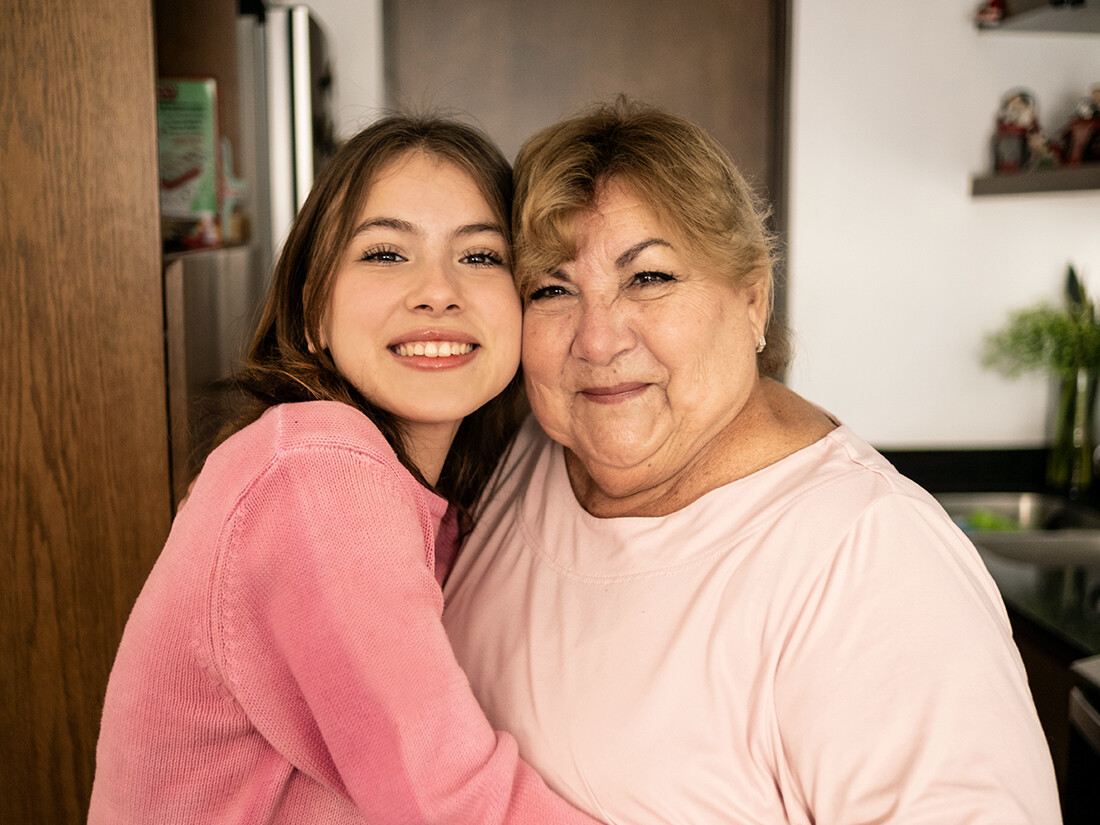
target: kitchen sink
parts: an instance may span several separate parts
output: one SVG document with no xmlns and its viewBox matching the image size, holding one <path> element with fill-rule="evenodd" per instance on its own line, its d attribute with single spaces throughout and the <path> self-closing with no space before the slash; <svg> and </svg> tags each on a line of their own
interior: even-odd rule
<svg viewBox="0 0 1100 825">
<path fill-rule="evenodd" d="M 979 548 L 1013 560 L 1052 567 L 1100 567 L 1100 512 L 1054 496 L 1037 493 L 943 493 L 935 496 L 952 519 L 962 528 Z"/>
<path fill-rule="evenodd" d="M 935 495 L 946 511 L 972 540 L 1009 609 L 1068 644 L 1083 656 L 1100 654 L 1100 512 L 1055 496 L 1033 493 L 956 493 Z"/>
</svg>

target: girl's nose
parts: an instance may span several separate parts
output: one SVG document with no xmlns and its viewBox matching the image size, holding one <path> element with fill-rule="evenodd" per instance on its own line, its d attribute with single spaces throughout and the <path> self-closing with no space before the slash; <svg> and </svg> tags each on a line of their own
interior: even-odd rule
<svg viewBox="0 0 1100 825">
<path fill-rule="evenodd" d="M 460 310 L 463 304 L 458 275 L 447 263 L 433 262 L 425 265 L 409 292 L 408 303 L 410 309 L 435 315 Z"/>
</svg>

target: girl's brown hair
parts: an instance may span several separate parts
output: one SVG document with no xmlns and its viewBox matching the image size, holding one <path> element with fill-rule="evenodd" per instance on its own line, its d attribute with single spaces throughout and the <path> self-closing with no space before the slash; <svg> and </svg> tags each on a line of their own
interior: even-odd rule
<svg viewBox="0 0 1100 825">
<path fill-rule="evenodd" d="M 337 369 L 328 352 L 312 348 L 310 342 L 321 340 L 321 327 L 339 264 L 346 250 L 373 181 L 384 166 L 410 152 L 420 152 L 459 167 L 474 180 L 510 243 L 511 169 L 501 152 L 487 136 L 469 125 L 443 118 L 395 115 L 376 121 L 343 144 L 319 174 L 285 241 L 274 270 L 273 280 L 238 382 L 247 399 L 240 415 L 227 430 L 225 436 L 256 420 L 270 405 L 307 400 L 334 400 L 356 407 L 369 417 L 388 440 L 401 462 L 420 482 L 430 487 L 410 458 L 399 420 L 364 397 Z M 435 489 L 459 508 L 463 533 L 471 527 L 473 506 L 527 409 L 518 374 L 504 392 L 462 421 Z"/>
<path fill-rule="evenodd" d="M 761 375 L 778 378 L 788 365 L 790 348 L 787 330 L 773 318 L 775 241 L 765 222 L 769 214 L 723 148 L 699 126 L 662 110 L 620 97 L 613 102 L 544 129 L 523 144 L 515 164 L 516 193 L 513 209 L 514 256 L 513 269 L 522 296 L 527 299 L 535 279 L 577 255 L 574 225 L 577 214 L 593 209 L 604 187 L 611 178 L 628 183 L 642 201 L 687 241 L 696 258 L 744 285 L 764 278 L 768 303 L 767 347 L 756 358 Z"/>
</svg>

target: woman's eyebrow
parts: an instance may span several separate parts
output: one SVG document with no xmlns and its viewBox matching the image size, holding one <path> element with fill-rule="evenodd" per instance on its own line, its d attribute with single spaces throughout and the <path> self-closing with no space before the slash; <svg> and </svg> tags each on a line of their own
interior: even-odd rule
<svg viewBox="0 0 1100 825">
<path fill-rule="evenodd" d="M 624 251 L 615 261 L 616 267 L 621 269 L 633 262 L 642 251 L 652 246 L 663 246 L 671 249 L 673 244 L 658 238 L 651 238 L 638 243 Z"/>
</svg>

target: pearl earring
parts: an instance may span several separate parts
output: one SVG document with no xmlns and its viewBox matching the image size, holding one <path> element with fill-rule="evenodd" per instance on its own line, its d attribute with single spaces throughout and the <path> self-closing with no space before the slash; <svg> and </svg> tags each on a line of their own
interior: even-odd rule
<svg viewBox="0 0 1100 825">
<path fill-rule="evenodd" d="M 756 350 L 757 353 L 761 353 L 765 348 L 767 343 L 764 335 L 762 333 L 758 340 Z"/>
</svg>

